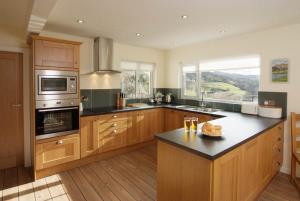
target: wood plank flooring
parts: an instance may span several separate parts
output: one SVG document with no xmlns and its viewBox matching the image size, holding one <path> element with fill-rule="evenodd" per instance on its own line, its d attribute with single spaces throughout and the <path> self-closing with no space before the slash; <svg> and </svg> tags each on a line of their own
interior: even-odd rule
<svg viewBox="0 0 300 201">
<path fill-rule="evenodd" d="M 149 146 L 142 149 L 132 152 L 120 155 L 107 160 L 104 160 L 93 163 L 32 182 L 29 169 L 21 168 L 14 168 L 0 171 L 0 201 L 4 200 L 35 201 L 149 201 L 156 200 L 156 146 Z M 280 173 L 274 179 L 258 199 L 260 201 L 293 201 L 300 200 L 297 190 L 290 184 L 288 176 Z"/>
</svg>

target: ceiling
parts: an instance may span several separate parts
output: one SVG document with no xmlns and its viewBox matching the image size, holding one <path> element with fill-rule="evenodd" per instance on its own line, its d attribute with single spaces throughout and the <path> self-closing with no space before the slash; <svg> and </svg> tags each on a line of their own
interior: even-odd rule
<svg viewBox="0 0 300 201">
<path fill-rule="evenodd" d="M 83 0 L 59 0 L 56 4 L 51 12 L 45 27 L 45 30 L 72 34 L 89 37 L 103 36 L 112 38 L 119 42 L 134 45 L 164 49 L 168 49 L 192 43 L 205 41 L 218 38 L 279 26 L 300 22 L 300 0 Z M 18 18 L 14 17 L 12 13 L 7 13 L 7 16 L 12 16 L 12 23 L 18 23 Z M 84 19 L 85 23 L 81 24 L 77 23 L 77 19 Z M 188 15 L 188 20 L 181 19 L 181 15 Z M 135 33 L 141 33 L 143 37 L 137 37 Z M 226 33 L 219 33 L 224 29 Z"/>
<path fill-rule="evenodd" d="M 33 4 L 33 0 L 1 0 L 0 13 L 0 27 L 3 29 L 8 27 L 15 30 L 16 34 L 24 37 L 26 34 L 26 32 L 28 21 L 31 11 Z"/>
</svg>

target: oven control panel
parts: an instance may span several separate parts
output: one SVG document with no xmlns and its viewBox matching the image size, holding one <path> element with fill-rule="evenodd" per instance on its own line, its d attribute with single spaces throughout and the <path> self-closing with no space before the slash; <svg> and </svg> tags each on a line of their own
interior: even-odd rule
<svg viewBox="0 0 300 201">
<path fill-rule="evenodd" d="M 36 101 L 36 109 L 51 108 L 65 107 L 74 106 L 79 106 L 80 102 L 80 100 L 78 99 L 67 99 L 63 100 L 56 100 L 40 101 Z"/>
</svg>

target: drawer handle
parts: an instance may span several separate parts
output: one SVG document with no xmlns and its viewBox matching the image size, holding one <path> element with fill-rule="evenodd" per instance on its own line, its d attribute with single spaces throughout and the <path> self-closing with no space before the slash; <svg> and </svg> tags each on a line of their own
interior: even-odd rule
<svg viewBox="0 0 300 201">
<path fill-rule="evenodd" d="M 63 140 L 59 140 L 55 143 L 58 145 L 63 144 Z"/>
<path fill-rule="evenodd" d="M 116 127 L 118 125 L 115 123 L 114 122 L 113 127 Z"/>
<path fill-rule="evenodd" d="M 117 130 L 115 128 L 113 131 L 114 134 L 117 134 Z"/>
<path fill-rule="evenodd" d="M 114 115 L 111 117 L 116 118 L 117 118 L 117 115 Z"/>
</svg>

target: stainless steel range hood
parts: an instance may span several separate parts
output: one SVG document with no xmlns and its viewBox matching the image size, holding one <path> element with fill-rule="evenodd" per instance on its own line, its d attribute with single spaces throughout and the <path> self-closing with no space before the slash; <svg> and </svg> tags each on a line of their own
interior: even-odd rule
<svg viewBox="0 0 300 201">
<path fill-rule="evenodd" d="M 101 37 L 98 37 L 94 39 L 94 72 L 97 73 L 120 73 L 120 71 L 114 69 L 113 66 L 113 39 Z"/>
</svg>

